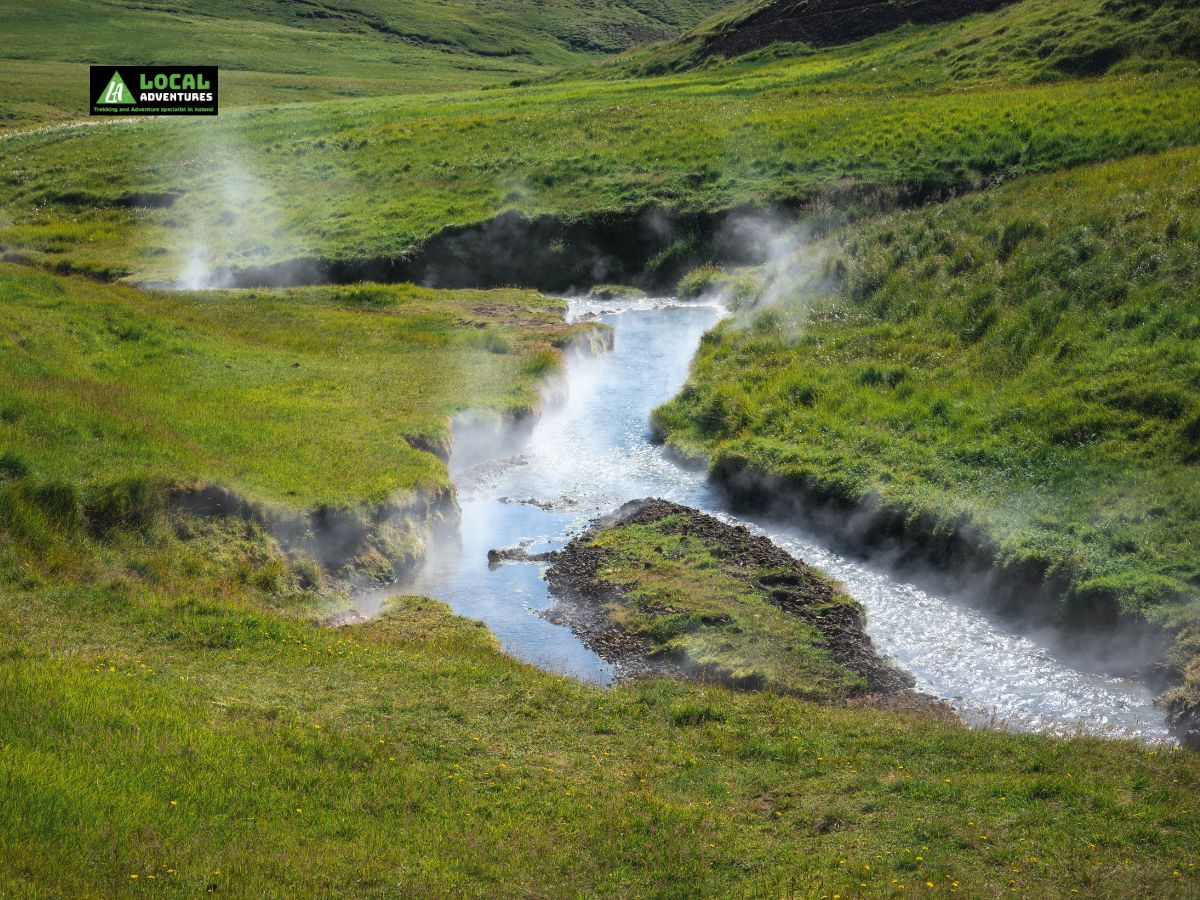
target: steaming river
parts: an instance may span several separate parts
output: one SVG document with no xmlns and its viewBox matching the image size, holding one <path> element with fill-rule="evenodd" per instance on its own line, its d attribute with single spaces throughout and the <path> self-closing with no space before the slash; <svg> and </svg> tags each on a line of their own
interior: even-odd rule
<svg viewBox="0 0 1200 900">
<path fill-rule="evenodd" d="M 655 496 L 686 504 L 765 533 L 787 551 L 837 578 L 866 607 L 869 632 L 879 650 L 915 676 L 920 690 L 949 700 L 969 722 L 1003 721 L 1013 728 L 1063 733 L 1086 732 L 1135 736 L 1152 742 L 1169 738 L 1160 712 L 1152 704 L 1152 694 L 1137 682 L 1078 671 L 1057 660 L 1047 648 L 953 596 L 938 596 L 890 574 L 885 567 L 838 554 L 814 536 L 779 523 L 731 516 L 703 473 L 681 468 L 648 440 L 648 414 L 681 387 L 702 334 L 722 317 L 720 308 L 662 301 L 571 301 L 570 316 L 597 315 L 615 330 L 615 351 L 596 358 L 572 358 L 567 365 L 568 401 L 547 411 L 516 455 L 455 476 L 462 508 L 461 548 L 438 548 L 406 591 L 442 599 L 461 615 L 486 621 L 508 652 L 549 669 L 605 684 L 612 680 L 612 668 L 564 628 L 550 624 L 536 614 L 552 604 L 539 565 L 512 562 L 489 570 L 487 549 L 525 544 L 532 551 L 556 549 L 591 520 L 630 499 Z M 374 613 L 392 589 L 359 598 L 362 613 Z"/>
</svg>

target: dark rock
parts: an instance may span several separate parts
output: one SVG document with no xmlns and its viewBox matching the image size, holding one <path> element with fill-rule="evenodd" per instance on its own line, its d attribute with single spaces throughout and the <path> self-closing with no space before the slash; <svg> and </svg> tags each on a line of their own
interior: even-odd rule
<svg viewBox="0 0 1200 900">
<path fill-rule="evenodd" d="M 494 566 L 506 561 L 531 562 L 547 561 L 555 555 L 551 553 L 530 553 L 522 547 L 512 548 L 490 549 L 488 553 L 489 564 Z"/>
<path fill-rule="evenodd" d="M 975 13 L 993 11 L 1015 0 L 798 0 L 773 0 L 728 28 L 705 38 L 700 47 L 701 59 L 716 55 L 728 57 L 740 55 L 780 42 L 794 42 L 819 47 L 850 43 L 909 24 L 930 24 L 954 20 Z"/>
</svg>

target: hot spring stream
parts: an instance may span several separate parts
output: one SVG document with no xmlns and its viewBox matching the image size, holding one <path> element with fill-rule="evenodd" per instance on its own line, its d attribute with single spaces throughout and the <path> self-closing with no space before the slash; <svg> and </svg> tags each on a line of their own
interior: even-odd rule
<svg viewBox="0 0 1200 900">
<path fill-rule="evenodd" d="M 838 579 L 866 607 L 869 632 L 879 650 L 916 677 L 918 689 L 950 701 L 968 721 L 1002 720 L 1013 728 L 1063 733 L 1081 731 L 1165 741 L 1169 736 L 1150 691 L 1138 682 L 1077 671 L 1055 658 L 1049 649 L 953 596 L 940 596 L 891 575 L 885 566 L 843 556 L 812 535 L 778 523 L 731 516 L 703 473 L 679 466 L 649 440 L 648 421 L 652 409 L 671 397 L 682 385 L 701 337 L 723 314 L 718 307 L 659 301 L 575 301 L 570 304 L 570 316 L 597 315 L 615 330 L 615 350 L 594 358 L 573 357 L 567 364 L 567 401 L 548 409 L 516 454 L 455 475 L 462 510 L 461 547 L 437 547 L 413 582 L 400 589 L 444 600 L 461 615 L 485 621 L 509 653 L 549 669 L 604 684 L 612 681 L 612 668 L 565 628 L 548 623 L 536 613 L 552 605 L 540 564 L 508 563 L 489 569 L 488 549 L 526 545 L 532 552 L 558 548 L 592 519 L 633 498 L 661 497 L 697 508 L 764 533 L 789 552 Z M 358 597 L 359 612 L 371 616 L 396 587 Z"/>
</svg>

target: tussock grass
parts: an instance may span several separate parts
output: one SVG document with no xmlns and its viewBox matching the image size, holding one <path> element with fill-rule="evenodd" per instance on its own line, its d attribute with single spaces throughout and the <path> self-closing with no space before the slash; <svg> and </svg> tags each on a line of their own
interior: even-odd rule
<svg viewBox="0 0 1200 900">
<path fill-rule="evenodd" d="M 77 485 L 85 493 L 130 477 L 223 483 L 253 498 L 300 508 L 376 503 L 417 490 L 443 489 L 449 485 L 444 462 L 409 445 L 409 437 L 444 445 L 451 414 L 467 408 L 522 415 L 537 407 L 539 382 L 561 363 L 553 346 L 574 333 L 561 322 L 561 303 L 527 291 L 443 292 L 406 285 L 371 285 L 267 291 L 143 292 L 4 264 L 0 269 L 0 303 L 6 312 L 0 331 L 0 436 L 4 471 Z M 106 518 L 128 519 L 119 510 Z"/>
<path fill-rule="evenodd" d="M 753 303 L 759 296 L 761 289 L 760 280 L 751 272 L 726 271 L 712 262 L 687 272 L 677 283 L 676 292 L 679 297 L 689 299 L 708 297 L 719 298 L 735 309 Z"/>
</svg>

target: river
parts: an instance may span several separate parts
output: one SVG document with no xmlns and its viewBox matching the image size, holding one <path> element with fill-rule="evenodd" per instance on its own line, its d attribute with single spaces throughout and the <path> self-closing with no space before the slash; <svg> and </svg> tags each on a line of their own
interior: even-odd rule
<svg viewBox="0 0 1200 900">
<path fill-rule="evenodd" d="M 918 689 L 950 701 L 968 722 L 1063 734 L 1092 733 L 1164 741 L 1170 737 L 1150 691 L 1139 682 L 1075 669 L 1056 657 L 1050 646 L 994 617 L 965 598 L 932 592 L 891 573 L 884 562 L 849 557 L 785 522 L 758 521 L 730 514 L 703 473 L 679 465 L 649 439 L 649 413 L 681 388 L 702 335 L 722 317 L 722 308 L 663 300 L 611 301 L 571 300 L 570 317 L 597 316 L 615 330 L 615 349 L 598 357 L 572 356 L 566 367 L 566 400 L 550 407 L 514 454 L 464 472 L 453 468 L 462 509 L 461 544 L 436 547 L 414 580 L 402 589 L 446 601 L 458 614 L 486 621 L 507 652 L 553 671 L 604 684 L 612 682 L 612 668 L 567 630 L 537 615 L 552 604 L 540 566 L 523 562 L 488 567 L 487 549 L 522 545 L 534 552 L 558 548 L 592 519 L 635 497 L 660 497 L 694 507 L 766 534 L 788 552 L 838 579 L 867 610 L 867 629 L 880 652 L 916 677 Z M 365 594 L 357 601 L 362 614 L 372 615 L 395 588 Z"/>
</svg>

